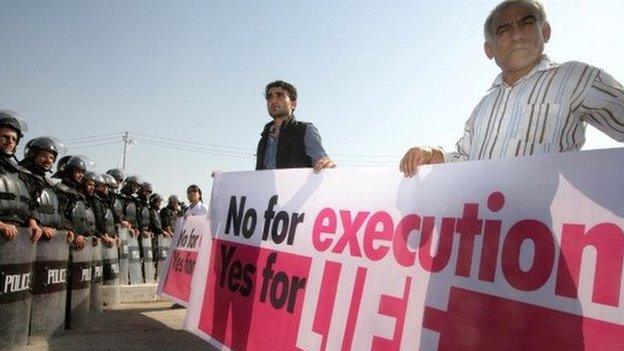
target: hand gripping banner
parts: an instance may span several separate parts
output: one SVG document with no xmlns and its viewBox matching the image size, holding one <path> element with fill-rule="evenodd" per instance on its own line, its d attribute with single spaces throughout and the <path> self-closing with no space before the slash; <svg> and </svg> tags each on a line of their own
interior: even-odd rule
<svg viewBox="0 0 624 351">
<path fill-rule="evenodd" d="M 40 239 L 37 244 L 36 259 L 34 266 L 33 296 L 32 315 L 30 327 L 30 336 L 36 338 L 45 338 L 64 333 L 66 308 L 69 247 L 67 240 L 67 230 L 58 230 L 55 236 L 50 239 Z"/>
<path fill-rule="evenodd" d="M 6 240 L 5 236 L 0 234 L 0 349 L 18 346 L 25 346 L 27 342 L 32 299 L 31 293 L 33 276 L 33 262 L 35 258 L 36 246 L 30 242 L 30 232 L 24 228 L 19 228 L 18 236 L 11 240 Z"/>
<path fill-rule="evenodd" d="M 187 317 L 187 327 L 220 349 L 245 350 L 523 350 L 624 350 L 624 292 L 622 288 L 624 261 L 624 148 L 492 161 L 478 161 L 420 167 L 415 178 L 405 178 L 395 169 L 374 168 L 325 170 L 316 175 L 309 169 L 223 173 L 215 177 L 211 203 L 212 248 L 201 250 Z"/>
</svg>

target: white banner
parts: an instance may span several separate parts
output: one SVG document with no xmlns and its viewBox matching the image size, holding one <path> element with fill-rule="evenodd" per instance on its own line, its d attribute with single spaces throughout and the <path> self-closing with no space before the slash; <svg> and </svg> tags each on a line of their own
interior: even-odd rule
<svg viewBox="0 0 624 351">
<path fill-rule="evenodd" d="M 624 350 L 624 293 L 621 276 L 624 265 L 624 148 L 495 161 L 468 162 L 421 167 L 415 178 L 405 179 L 395 168 L 334 169 L 315 174 L 309 169 L 223 173 L 215 176 L 211 207 L 212 248 L 201 251 L 187 318 L 187 328 L 217 346 L 237 350 L 544 350 L 561 349 Z"/>
</svg>

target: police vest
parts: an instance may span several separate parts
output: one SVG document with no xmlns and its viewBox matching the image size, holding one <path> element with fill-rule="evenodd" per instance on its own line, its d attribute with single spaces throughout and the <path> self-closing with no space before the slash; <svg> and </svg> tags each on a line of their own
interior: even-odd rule
<svg viewBox="0 0 624 351">
<path fill-rule="evenodd" d="M 18 172 L 13 173 L 7 172 L 0 175 L 0 220 L 12 222 L 20 224 L 24 223 L 31 215 L 30 209 L 31 197 L 29 192 L 25 184 L 20 178 Z"/>
<path fill-rule="evenodd" d="M 129 222 L 134 228 L 138 227 L 138 212 L 136 204 L 133 200 L 129 199 L 125 204 L 124 216 L 125 220 Z"/>
<path fill-rule="evenodd" d="M 37 216 L 42 226 L 57 228 L 59 228 L 61 224 L 62 220 L 61 215 L 59 211 L 59 199 L 54 189 L 50 187 L 45 187 L 37 199 L 37 206 L 36 213 L 37 211 Z"/>
<path fill-rule="evenodd" d="M 113 213 L 109 208 L 106 208 L 105 214 L 104 217 L 104 224 L 106 233 L 110 235 L 115 235 L 115 225 Z"/>
<path fill-rule="evenodd" d="M 150 211 L 148 207 L 146 206 L 141 209 L 140 223 L 142 228 L 145 227 L 149 228 L 150 224 Z"/>
</svg>

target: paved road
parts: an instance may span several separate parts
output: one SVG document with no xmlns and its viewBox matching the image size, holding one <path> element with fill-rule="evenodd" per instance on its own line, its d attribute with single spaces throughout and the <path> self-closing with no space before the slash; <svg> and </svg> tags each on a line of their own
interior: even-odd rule
<svg viewBox="0 0 624 351">
<path fill-rule="evenodd" d="M 171 302 L 152 302 L 154 303 L 125 304 L 115 308 L 105 310 L 103 314 L 94 323 L 92 330 L 85 332 L 75 332 L 69 331 L 64 335 L 48 340 L 31 341 L 30 345 L 19 350 L 32 351 L 127 351 L 141 351 L 176 350 L 191 351 L 195 350 L 212 351 L 217 350 L 198 337 L 182 330 L 182 325 L 186 311 L 185 309 L 171 309 Z"/>
</svg>

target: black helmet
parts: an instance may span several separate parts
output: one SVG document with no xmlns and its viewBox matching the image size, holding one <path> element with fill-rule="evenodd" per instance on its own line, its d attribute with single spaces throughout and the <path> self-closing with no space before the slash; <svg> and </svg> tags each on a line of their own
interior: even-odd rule
<svg viewBox="0 0 624 351">
<path fill-rule="evenodd" d="M 87 156 L 79 155 L 69 157 L 67 160 L 64 160 L 66 156 L 62 158 L 59 161 L 57 168 L 58 169 L 54 176 L 60 178 L 69 174 L 72 170 L 78 169 L 85 172 L 91 169 L 95 169 L 95 163 Z"/>
<path fill-rule="evenodd" d="M 171 195 L 170 197 L 169 195 L 168 202 L 172 203 L 171 202 L 179 203 L 180 202 L 179 198 L 175 195 Z"/>
<path fill-rule="evenodd" d="M 122 170 L 118 168 L 114 168 L 107 171 L 106 174 L 110 175 L 116 179 L 118 185 L 122 183 L 124 179 L 124 175 Z"/>
<path fill-rule="evenodd" d="M 69 159 L 73 157 L 72 155 L 65 155 L 58 160 L 57 167 L 57 171 L 51 176 L 54 178 L 62 178 L 62 171 L 69 160 Z"/>
<path fill-rule="evenodd" d="M 27 142 L 24 149 L 24 159 L 34 159 L 38 151 L 44 150 L 52 152 L 56 158 L 60 154 L 64 154 L 66 150 L 64 145 L 57 139 L 53 137 L 47 136 L 43 136 L 32 139 Z"/>
<path fill-rule="evenodd" d="M 150 192 L 150 193 L 153 192 L 153 188 L 152 184 L 146 181 L 147 182 L 143 182 L 140 184 L 140 188 L 142 191 L 146 190 Z"/>
<path fill-rule="evenodd" d="M 23 137 L 23 133 L 25 133 L 28 128 L 25 122 L 16 112 L 8 110 L 0 110 L 0 127 L 5 127 L 10 128 L 16 131 L 18 135 L 18 141 L 19 143 L 19 138 Z"/>
<path fill-rule="evenodd" d="M 139 177 L 135 175 L 131 175 L 131 176 L 126 177 L 124 181 L 124 186 L 130 185 L 133 184 L 140 185 L 141 181 Z"/>
<path fill-rule="evenodd" d="M 163 198 L 160 194 L 156 193 L 154 193 L 150 195 L 149 199 L 149 203 L 152 204 L 155 202 L 162 202 Z"/>
<path fill-rule="evenodd" d="M 118 182 L 117 181 L 113 175 L 106 173 L 108 174 L 102 174 L 102 176 L 104 179 L 108 187 L 113 189 L 117 189 L 119 186 Z"/>
<path fill-rule="evenodd" d="M 99 175 L 97 173 L 90 171 L 88 172 L 86 172 L 83 177 L 82 180 L 83 183 L 86 182 L 90 181 L 97 182 L 96 180 Z"/>
</svg>

